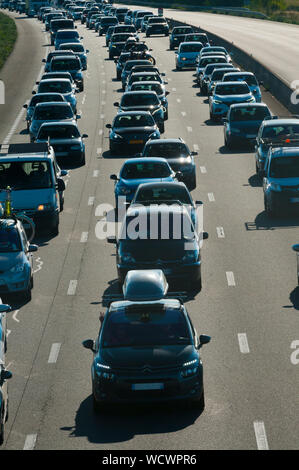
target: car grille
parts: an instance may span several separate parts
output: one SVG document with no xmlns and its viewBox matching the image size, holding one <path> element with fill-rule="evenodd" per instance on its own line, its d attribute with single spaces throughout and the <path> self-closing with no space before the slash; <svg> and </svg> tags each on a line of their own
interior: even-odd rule
<svg viewBox="0 0 299 470">
<path fill-rule="evenodd" d="M 174 372 L 180 370 L 181 366 L 176 365 L 174 366 L 168 365 L 163 366 L 143 365 L 144 366 L 136 367 L 126 367 L 128 366 L 120 367 L 116 367 L 118 368 L 112 367 L 112 369 L 117 373 L 119 373 L 129 375 L 143 375 L 145 376 L 151 374 L 155 374 L 166 372 Z M 152 381 L 152 379 L 151 379 L 147 381 Z"/>
</svg>

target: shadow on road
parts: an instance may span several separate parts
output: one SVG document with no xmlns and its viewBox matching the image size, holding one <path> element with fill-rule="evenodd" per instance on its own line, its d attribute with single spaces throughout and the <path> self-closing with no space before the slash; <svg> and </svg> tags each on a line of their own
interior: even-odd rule
<svg viewBox="0 0 299 470">
<path fill-rule="evenodd" d="M 297 287 L 291 291 L 289 298 L 292 304 L 293 305 L 286 305 L 282 307 L 286 309 L 289 308 L 293 308 L 297 310 L 299 310 L 299 286 L 295 286 Z"/>
<path fill-rule="evenodd" d="M 267 230 L 286 229 L 293 228 L 299 226 L 299 217 L 291 217 L 290 215 L 286 215 L 283 217 L 269 217 L 264 210 L 263 212 L 259 213 L 253 222 L 245 222 L 246 231 Z"/>
<path fill-rule="evenodd" d="M 180 406 L 176 405 L 140 406 L 128 406 L 122 407 L 116 406 L 110 407 L 98 415 L 93 411 L 92 396 L 88 396 L 81 404 L 76 415 L 74 427 L 62 427 L 61 430 L 70 432 L 70 437 L 86 437 L 89 442 L 103 444 L 122 442 L 129 441 L 137 435 L 145 435 L 173 433 L 192 425 L 202 413 L 193 408 L 182 405 Z"/>
</svg>

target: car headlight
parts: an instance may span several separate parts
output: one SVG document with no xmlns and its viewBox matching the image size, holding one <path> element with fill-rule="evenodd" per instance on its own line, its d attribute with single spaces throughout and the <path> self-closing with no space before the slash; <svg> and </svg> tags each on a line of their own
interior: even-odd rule
<svg viewBox="0 0 299 470">
<path fill-rule="evenodd" d="M 116 377 L 115 376 L 111 370 L 110 366 L 104 364 L 99 362 L 96 362 L 95 364 L 95 368 L 98 379 L 99 378 L 106 380 L 112 380 Z"/>
<path fill-rule="evenodd" d="M 181 377 L 184 378 L 188 378 L 193 376 L 197 374 L 199 365 L 199 361 L 198 359 L 194 359 L 194 360 L 187 362 L 184 365 L 183 363 L 182 369 L 180 372 Z"/>
<path fill-rule="evenodd" d="M 124 138 L 118 134 L 113 132 L 110 137 L 112 140 L 120 140 Z"/>
<path fill-rule="evenodd" d="M 181 59 L 179 56 L 179 59 L 183 61 L 188 60 L 184 57 L 181 57 Z"/>
<path fill-rule="evenodd" d="M 135 260 L 131 254 L 129 253 L 125 253 L 121 255 L 121 259 L 123 263 L 130 263 L 135 262 Z"/>
<path fill-rule="evenodd" d="M 222 104 L 222 101 L 214 99 L 213 102 L 213 104 Z"/>
<path fill-rule="evenodd" d="M 281 192 L 281 186 L 277 183 L 271 182 L 269 186 L 271 190 L 277 192 Z"/>
<path fill-rule="evenodd" d="M 195 262 L 198 260 L 198 251 L 189 251 L 182 257 L 182 261 L 190 263 Z"/>
<path fill-rule="evenodd" d="M 22 263 L 22 265 L 20 264 L 17 265 L 12 267 L 9 271 L 13 273 L 16 273 L 23 272 L 25 267 Z"/>
<path fill-rule="evenodd" d="M 246 102 L 255 102 L 255 98 L 253 97 L 251 97 L 247 99 Z"/>
<path fill-rule="evenodd" d="M 151 134 L 149 138 L 152 139 L 159 139 L 160 137 L 160 136 L 159 132 L 155 131 L 155 132 Z"/>
</svg>

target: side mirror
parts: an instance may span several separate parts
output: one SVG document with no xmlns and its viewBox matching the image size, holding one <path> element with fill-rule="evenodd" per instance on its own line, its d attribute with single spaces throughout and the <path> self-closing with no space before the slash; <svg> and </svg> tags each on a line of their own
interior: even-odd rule
<svg viewBox="0 0 299 470">
<path fill-rule="evenodd" d="M 62 169 L 64 170 L 60 170 L 60 176 L 63 176 L 61 177 L 66 176 L 68 175 L 68 170 Z"/>
<path fill-rule="evenodd" d="M 81 115 L 76 115 L 76 119 L 81 119 Z"/>
<path fill-rule="evenodd" d="M 200 335 L 199 339 L 199 343 L 198 348 L 199 350 L 204 344 L 208 344 L 211 340 L 211 337 L 207 335 Z"/>
<path fill-rule="evenodd" d="M 229 120 L 225 117 L 226 118 L 222 118 L 222 122 L 225 123 L 229 122 L 227 121 Z"/>
<path fill-rule="evenodd" d="M 298 254 L 299 252 L 299 244 L 296 244 L 292 246 L 293 251 L 297 252 Z"/>
<path fill-rule="evenodd" d="M 86 50 L 86 53 L 89 53 L 89 50 Z"/>
<path fill-rule="evenodd" d="M 264 82 L 263 81 L 259 81 L 259 85 L 264 85 Z"/>
<path fill-rule="evenodd" d="M 83 39 L 83 36 L 80 36 L 80 39 Z"/>
<path fill-rule="evenodd" d="M 94 352 L 95 350 L 94 345 L 94 341 L 91 339 L 87 339 L 89 340 L 84 340 L 82 343 L 83 347 L 87 349 L 89 349 Z"/>
<path fill-rule="evenodd" d="M 1 381 L 8 380 L 8 379 L 12 378 L 12 373 L 10 371 L 6 370 L 2 370 L 1 375 Z"/>
<path fill-rule="evenodd" d="M 23 108 L 27 109 L 28 108 L 28 104 L 24 104 L 23 107 Z"/>
<path fill-rule="evenodd" d="M 117 242 L 116 237 L 114 236 L 108 236 L 107 238 L 107 242 L 111 244 L 116 244 Z"/>
<path fill-rule="evenodd" d="M 88 138 L 88 135 L 87 134 L 83 134 L 82 137 L 82 139 Z"/>
<path fill-rule="evenodd" d="M 197 205 L 201 205 L 204 203 L 202 201 L 196 200 L 195 203 Z"/>
<path fill-rule="evenodd" d="M 204 240 L 208 239 L 209 235 L 208 232 L 202 232 L 203 237 L 203 241 Z"/>
<path fill-rule="evenodd" d="M 116 102 L 113 104 L 115 107 L 119 107 L 119 104 L 120 103 Z"/>
<path fill-rule="evenodd" d="M 110 174 L 110 179 L 116 181 L 118 180 L 117 175 L 113 174 L 111 176 Z"/>
<path fill-rule="evenodd" d="M 182 172 L 180 171 L 179 171 L 175 173 L 175 177 L 180 181 L 183 176 Z"/>
<path fill-rule="evenodd" d="M 28 250 L 28 252 L 36 252 L 38 250 L 38 246 L 34 244 L 30 244 Z"/>
<path fill-rule="evenodd" d="M 165 96 L 168 96 L 170 93 L 171 92 L 167 91 L 165 92 Z"/>
<path fill-rule="evenodd" d="M 65 190 L 66 189 L 65 184 L 66 183 L 62 180 L 64 179 L 58 178 L 57 182 L 57 186 L 58 192 L 61 192 Z"/>
<path fill-rule="evenodd" d="M 191 154 L 193 156 L 197 156 L 198 154 L 198 152 L 194 151 L 192 151 Z"/>
<path fill-rule="evenodd" d="M 32 91 L 32 95 L 35 95 L 36 93 L 36 91 Z"/>
<path fill-rule="evenodd" d="M 111 129 L 112 127 L 112 125 L 110 124 L 106 124 L 106 128 Z"/>
<path fill-rule="evenodd" d="M 0 314 L 3 313 L 5 313 L 11 311 L 11 306 L 7 304 L 0 304 Z"/>
<path fill-rule="evenodd" d="M 45 63 L 46 63 L 46 59 L 42 59 L 42 62 Z"/>
<path fill-rule="evenodd" d="M 36 81 L 37 86 L 40 82 L 41 81 Z"/>
</svg>

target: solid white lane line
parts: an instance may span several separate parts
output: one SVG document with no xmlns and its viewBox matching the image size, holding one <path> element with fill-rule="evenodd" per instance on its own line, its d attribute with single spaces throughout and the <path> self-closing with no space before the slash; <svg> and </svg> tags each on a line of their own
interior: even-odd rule
<svg viewBox="0 0 299 470">
<path fill-rule="evenodd" d="M 247 354 L 250 352 L 248 342 L 246 333 L 238 333 L 238 337 L 239 345 L 241 353 L 246 354 Z"/>
<path fill-rule="evenodd" d="M 68 291 L 67 290 L 67 295 L 74 295 L 76 291 L 78 281 L 76 280 L 71 280 L 69 284 Z"/>
<path fill-rule="evenodd" d="M 184 118 L 186 116 L 186 112 L 184 111 L 181 112 L 181 113 Z"/>
<path fill-rule="evenodd" d="M 82 232 L 80 242 L 82 243 L 86 243 L 88 238 L 88 232 Z"/>
<path fill-rule="evenodd" d="M 230 271 L 225 273 L 227 274 L 226 275 L 228 286 L 234 286 L 236 285 L 234 275 L 234 273 Z"/>
<path fill-rule="evenodd" d="M 254 428 L 257 444 L 258 450 L 269 450 L 269 448 L 266 434 L 264 422 L 262 421 L 255 421 L 254 424 Z"/>
<path fill-rule="evenodd" d="M 30 434 L 26 436 L 25 443 L 23 449 L 24 450 L 33 450 L 36 444 L 37 436 L 37 434 Z"/>
<path fill-rule="evenodd" d="M 95 197 L 94 196 L 90 196 L 88 200 L 88 206 L 92 206 L 94 203 Z"/>
<path fill-rule="evenodd" d="M 208 198 L 210 202 L 215 202 L 215 198 L 213 193 L 208 193 Z"/>
<path fill-rule="evenodd" d="M 179 98 L 177 98 L 177 102 L 180 103 L 181 103 L 181 99 Z"/>
<path fill-rule="evenodd" d="M 221 227 L 217 227 L 217 229 L 216 227 L 217 233 L 218 238 L 225 238 L 225 235 L 223 227 L 219 226 Z"/>
<path fill-rule="evenodd" d="M 53 343 L 51 348 L 48 360 L 48 363 L 56 363 L 57 361 L 57 360 L 61 346 L 61 343 Z"/>
</svg>

